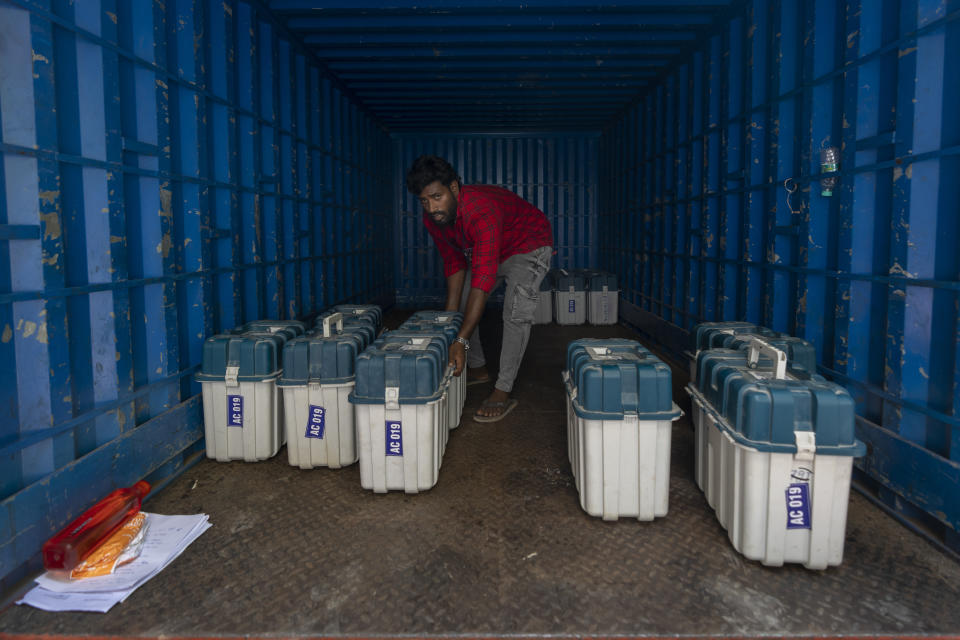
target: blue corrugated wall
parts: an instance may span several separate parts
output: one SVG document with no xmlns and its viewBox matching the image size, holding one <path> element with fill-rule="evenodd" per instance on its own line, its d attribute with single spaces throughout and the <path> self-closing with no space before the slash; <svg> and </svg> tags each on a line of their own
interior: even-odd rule
<svg viewBox="0 0 960 640">
<path fill-rule="evenodd" d="M 415 196 L 407 192 L 405 185 L 406 171 L 418 155 L 432 154 L 447 158 L 467 184 L 490 184 L 504 187 L 516 193 L 544 211 L 552 224 L 555 246 L 554 267 L 570 268 L 595 266 L 598 259 L 597 230 L 598 134 L 581 133 L 551 135 L 479 134 L 397 134 L 393 135 L 394 147 L 393 195 L 396 206 L 395 268 L 397 275 L 397 302 L 403 306 L 425 308 L 442 306 L 445 300 L 445 282 L 442 265 L 432 240 L 422 224 L 422 209 Z"/>
<path fill-rule="evenodd" d="M 858 462 L 864 490 L 956 549 L 960 524 L 960 330 L 958 326 L 960 170 L 960 10 L 946 0 L 860 1 L 837 3 L 832 0 L 751 1 L 744 16 L 722 26 L 604 132 L 601 145 L 600 264 L 618 273 L 623 281 L 624 313 L 632 322 L 678 349 L 686 331 L 699 321 L 745 319 L 806 338 L 816 345 L 823 374 L 846 385 L 858 400 L 858 434 L 868 445 L 869 455 Z M 839 148 L 838 185 L 832 197 L 821 196 L 820 148 Z M 785 184 L 798 190 L 788 199 Z"/>
<path fill-rule="evenodd" d="M 184 469 L 202 450 L 199 385 L 191 380 L 198 367 L 204 337 L 253 319 L 296 317 L 341 301 L 391 298 L 391 143 L 385 132 L 355 107 L 312 57 L 296 47 L 256 2 L 213 0 L 18 0 L 0 4 L 0 453 L 0 592 L 35 565 L 42 541 L 110 489 L 145 478 L 160 482 Z"/>
</svg>

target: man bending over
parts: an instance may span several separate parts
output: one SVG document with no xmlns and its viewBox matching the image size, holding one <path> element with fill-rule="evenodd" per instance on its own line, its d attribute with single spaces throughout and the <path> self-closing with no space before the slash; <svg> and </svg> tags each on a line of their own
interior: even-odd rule
<svg viewBox="0 0 960 640">
<path fill-rule="evenodd" d="M 501 187 L 482 185 L 463 185 L 457 173 L 447 161 L 437 156 L 419 156 L 407 173 L 407 187 L 422 203 L 424 225 L 433 238 L 443 261 L 447 287 L 446 311 L 463 311 L 464 323 L 450 350 L 450 364 L 455 367 L 454 375 L 461 375 L 466 364 L 469 385 L 490 380 L 477 327 L 490 294 L 502 281 L 506 283 L 503 316 L 503 338 L 498 376 L 493 393 L 481 404 L 474 417 L 479 423 L 501 420 L 518 402 L 510 396 L 527 344 L 538 300 L 540 283 L 549 269 L 552 253 L 552 230 L 544 213 L 515 194 Z"/>
</svg>

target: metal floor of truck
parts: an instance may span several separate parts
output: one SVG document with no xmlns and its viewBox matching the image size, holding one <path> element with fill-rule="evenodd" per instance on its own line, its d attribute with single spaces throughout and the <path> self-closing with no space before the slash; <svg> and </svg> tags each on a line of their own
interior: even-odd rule
<svg viewBox="0 0 960 640">
<path fill-rule="evenodd" d="M 437 486 L 421 495 L 374 494 L 360 488 L 358 464 L 341 470 L 300 471 L 287 465 L 286 450 L 263 464 L 200 462 L 146 503 L 145 511 L 170 514 L 208 513 L 213 525 L 179 559 L 107 614 L 53 614 L 15 605 L 0 614 L 0 635 L 160 637 L 183 636 L 567 636 L 759 636 L 950 635 L 960 633 L 960 565 L 877 508 L 860 494 L 851 491 L 844 561 L 841 566 L 815 572 L 798 566 L 768 568 L 736 554 L 693 480 L 693 429 L 686 416 L 673 425 L 669 515 L 651 522 L 604 522 L 582 512 L 567 460 L 563 390 L 559 381 L 567 342 L 578 337 L 637 337 L 625 327 L 563 327 L 535 326 L 515 393 L 521 404 L 502 422 L 479 425 L 469 417 L 492 385 L 470 386 L 462 425 L 451 434 Z M 494 371 L 499 343 L 497 312 L 489 310 L 482 325 Z M 674 367 L 675 398 L 687 411 L 686 372 Z M 386 326 L 396 326 L 408 313 L 395 311 L 387 315 Z"/>
</svg>

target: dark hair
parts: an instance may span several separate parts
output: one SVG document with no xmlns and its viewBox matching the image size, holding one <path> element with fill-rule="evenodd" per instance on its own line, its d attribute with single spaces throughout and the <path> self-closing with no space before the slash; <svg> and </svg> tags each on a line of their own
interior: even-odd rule
<svg viewBox="0 0 960 640">
<path fill-rule="evenodd" d="M 424 188 L 436 181 L 440 181 L 444 186 L 448 186 L 455 182 L 462 182 L 456 171 L 445 159 L 432 155 L 421 155 L 415 159 L 406 176 L 406 185 L 409 191 L 416 196 L 420 195 Z"/>
</svg>

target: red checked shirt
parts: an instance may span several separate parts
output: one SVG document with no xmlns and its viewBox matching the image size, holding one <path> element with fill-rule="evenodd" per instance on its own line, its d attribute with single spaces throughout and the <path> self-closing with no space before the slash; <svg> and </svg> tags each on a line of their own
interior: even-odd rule
<svg viewBox="0 0 960 640">
<path fill-rule="evenodd" d="M 509 190 L 500 187 L 483 185 L 465 185 L 460 190 L 456 220 L 453 226 L 442 228 L 437 226 L 425 211 L 423 217 L 425 226 L 433 238 L 443 261 L 445 278 L 467 268 L 465 250 L 472 249 L 471 269 L 472 273 L 471 287 L 490 293 L 496 284 L 496 274 L 499 264 L 511 256 L 532 251 L 543 246 L 553 246 L 551 226 L 544 213 Z"/>
</svg>

